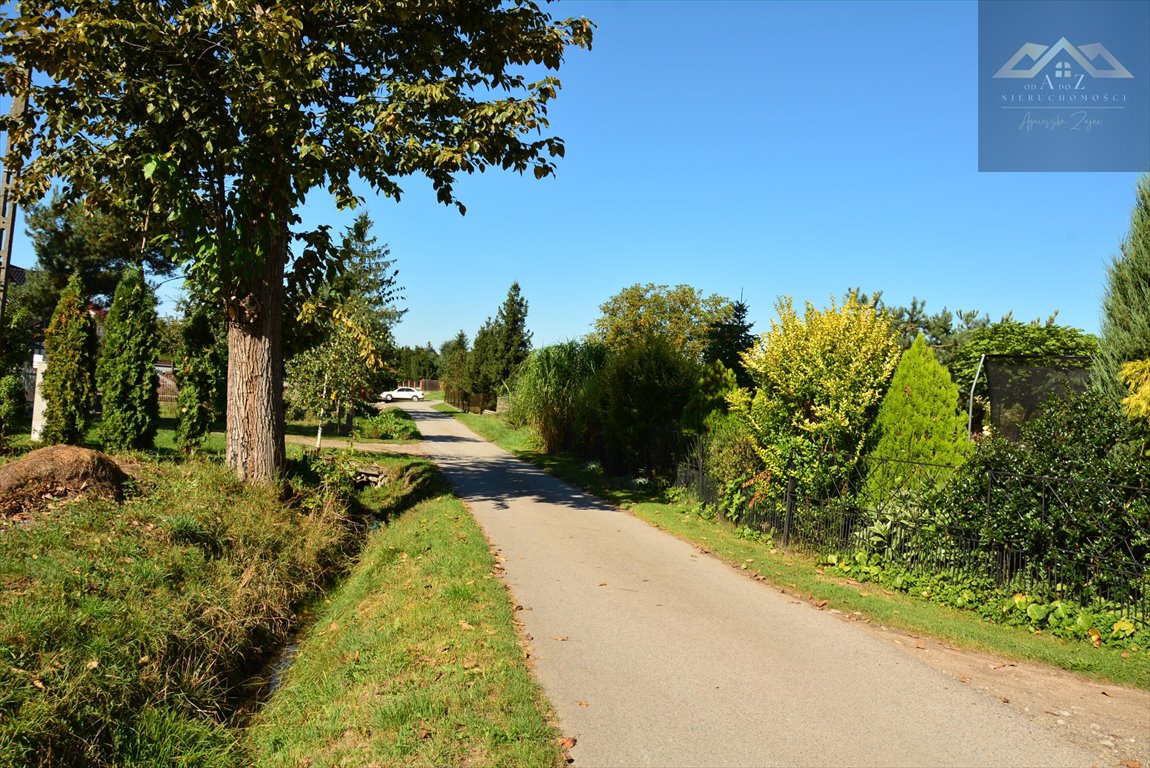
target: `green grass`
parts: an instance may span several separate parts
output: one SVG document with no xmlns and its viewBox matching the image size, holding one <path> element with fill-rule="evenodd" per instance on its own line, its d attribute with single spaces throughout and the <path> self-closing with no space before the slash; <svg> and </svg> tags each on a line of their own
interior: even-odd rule
<svg viewBox="0 0 1150 768">
<path fill-rule="evenodd" d="M 345 505 L 306 490 L 306 481 L 295 481 L 296 497 L 291 506 L 280 503 L 277 488 L 243 486 L 224 466 L 204 460 L 181 463 L 134 457 L 128 466 L 136 477 L 134 495 L 121 504 L 90 499 L 59 504 L 25 523 L 9 524 L 0 536 L 0 766 L 246 765 L 227 722 L 254 664 L 283 641 L 298 605 L 345 562 L 351 531 L 345 520 Z"/>
<path fill-rule="evenodd" d="M 510 429 L 495 416 L 455 415 L 476 433 L 560 477 L 685 540 L 705 548 L 719 558 L 789 592 L 812 601 L 828 601 L 826 606 L 851 614 L 859 612 L 861 619 L 919 634 L 928 634 L 962 648 L 993 653 L 1010 658 L 1035 661 L 1111 682 L 1150 690 L 1150 651 L 1142 647 L 1095 647 L 1084 641 L 1065 640 L 1019 628 L 988 622 L 974 613 L 887 591 L 875 585 L 854 583 L 823 572 L 814 558 L 776 549 L 768 543 L 741 538 L 731 525 L 698 515 L 698 505 L 689 500 L 675 501 L 655 487 L 637 486 L 628 479 L 605 475 L 596 465 L 568 456 L 547 456 L 534 449 L 530 429 Z"/>
<path fill-rule="evenodd" d="M 549 709 L 531 675 L 514 626 L 512 607 L 497 575 L 488 545 L 466 508 L 450 494 L 431 465 L 409 459 L 373 457 L 373 461 L 409 467 L 408 476 L 433 475 L 436 481 L 430 497 L 370 534 L 359 562 L 347 579 L 318 607 L 315 624 L 300 641 L 299 652 L 282 688 L 273 695 L 248 731 L 248 748 L 257 766 L 488 766 L 532 768 L 562 764 Z M 385 513 L 396 505 L 393 494 L 373 491 L 361 501 Z"/>
</svg>

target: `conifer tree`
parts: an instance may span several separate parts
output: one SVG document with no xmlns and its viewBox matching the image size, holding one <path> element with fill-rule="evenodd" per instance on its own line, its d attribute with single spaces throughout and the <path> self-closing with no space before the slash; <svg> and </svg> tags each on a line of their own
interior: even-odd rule
<svg viewBox="0 0 1150 768">
<path fill-rule="evenodd" d="M 1150 358 L 1150 176 L 1144 176 L 1139 180 L 1129 233 L 1121 246 L 1121 255 L 1110 263 L 1107 276 L 1107 287 L 1103 299 L 1103 313 L 1095 379 L 1100 389 L 1117 403 L 1132 394 L 1121 380 L 1121 369 L 1128 363 Z"/>
<path fill-rule="evenodd" d="M 44 343 L 48 362 L 43 378 L 43 392 L 46 404 L 42 437 L 46 443 L 78 443 L 91 423 L 95 400 L 95 372 L 96 342 L 95 325 L 88 309 L 79 275 L 73 275 L 62 293 L 46 333 Z"/>
<path fill-rule="evenodd" d="M 190 312 L 181 330 L 180 346 L 176 361 L 175 374 L 178 386 L 177 403 L 179 412 L 176 433 L 176 445 L 186 454 L 193 454 L 202 445 L 218 415 L 216 405 L 224 385 L 224 371 L 221 358 L 220 341 L 222 322 L 213 323 L 212 313 L 205 305 Z"/>
<path fill-rule="evenodd" d="M 96 366 L 96 380 L 103 411 L 99 429 L 101 440 L 107 447 L 121 449 L 153 447 L 158 425 L 158 377 L 155 369 L 156 351 L 159 341 L 158 321 L 155 296 L 146 282 L 141 267 L 129 267 L 123 274 L 116 288 L 111 307 L 105 321 L 104 347 Z"/>
<path fill-rule="evenodd" d="M 902 356 L 880 405 L 874 428 L 878 438 L 870 457 L 895 461 L 872 461 L 868 478 L 868 488 L 873 491 L 887 491 L 946 473 L 932 471 L 901 462 L 954 466 L 961 464 L 974 450 L 968 438 L 966 417 L 959 411 L 959 393 L 946 368 L 938 362 L 921 333 Z"/>
</svg>

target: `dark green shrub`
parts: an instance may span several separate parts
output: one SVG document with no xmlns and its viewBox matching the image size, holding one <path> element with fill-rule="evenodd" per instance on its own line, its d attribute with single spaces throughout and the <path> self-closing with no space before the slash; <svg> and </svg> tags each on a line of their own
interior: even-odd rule
<svg viewBox="0 0 1150 768">
<path fill-rule="evenodd" d="M 175 374 L 178 386 L 178 420 L 176 432 L 177 446 L 187 454 L 194 453 L 207 437 L 220 411 L 218 403 L 224 388 L 225 372 L 220 351 L 219 338 L 222 324 L 204 307 L 190 313 L 181 331 L 181 345 L 175 368 Z"/>
<path fill-rule="evenodd" d="M 375 416 L 355 419 L 354 436 L 359 438 L 370 439 L 411 440 L 419 438 L 420 434 L 415 424 L 405 412 L 395 409 L 385 409 Z"/>
<path fill-rule="evenodd" d="M 741 420 L 734 416 L 724 414 L 711 419 L 705 450 L 705 472 L 716 491 L 720 508 L 728 519 L 739 521 L 753 498 L 755 481 L 763 472 L 765 467 L 755 448 L 753 437 Z"/>
<path fill-rule="evenodd" d="M 106 446 L 119 449 L 140 449 L 152 447 L 158 427 L 159 413 L 155 357 L 159 339 L 155 296 L 145 281 L 142 269 L 133 267 L 126 270 L 116 290 L 105 324 L 104 347 L 96 366 L 96 378 L 102 404 L 102 414 L 99 430 L 101 439 Z"/>
<path fill-rule="evenodd" d="M 1021 552 L 1021 563 L 1010 568 L 1061 574 L 1083 586 L 1100 578 L 1096 572 L 1103 561 L 1120 560 L 1150 564 L 1150 463 L 1143 458 L 1143 443 L 1133 424 L 1120 412 L 1118 405 L 1103 394 L 1094 391 L 1049 401 L 1034 419 L 1022 427 L 1022 440 L 1016 444 L 997 438 L 982 441 L 973 457 L 958 471 L 942 495 L 940 519 L 955 535 L 982 543 L 983 548 L 1006 545 Z M 1104 589 L 1109 585 L 1094 583 L 1093 588 Z"/>
<path fill-rule="evenodd" d="M 26 397 L 23 383 L 19 375 L 14 372 L 0 377 L 0 452 L 7 450 L 9 442 L 22 422 L 26 401 Z"/>
<path fill-rule="evenodd" d="M 633 343 L 610 356 L 603 370 L 601 400 L 605 464 L 611 471 L 665 474 L 671 471 L 680 441 L 680 421 L 684 405 L 691 396 L 697 373 L 696 366 L 662 337 L 653 336 Z"/>
<path fill-rule="evenodd" d="M 43 441 L 51 443 L 79 443 L 90 424 L 95 402 L 95 374 L 96 338 L 94 322 L 88 310 L 79 276 L 74 274 L 61 295 L 44 340 L 48 364 L 43 376 L 43 393 L 46 404 L 44 418 Z"/>
</svg>

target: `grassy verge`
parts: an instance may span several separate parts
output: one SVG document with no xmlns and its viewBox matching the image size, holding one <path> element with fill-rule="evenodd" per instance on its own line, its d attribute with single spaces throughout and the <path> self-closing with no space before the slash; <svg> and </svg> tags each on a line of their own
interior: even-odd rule
<svg viewBox="0 0 1150 768">
<path fill-rule="evenodd" d="M 496 567 L 484 538 L 465 507 L 448 492 L 431 465 L 419 461 L 374 457 L 372 461 L 406 466 L 405 477 L 434 477 L 434 491 L 431 496 L 368 535 L 360 561 L 347 580 L 318 607 L 314 627 L 300 640 L 299 651 L 283 685 L 272 697 L 249 730 L 249 749 L 257 766 L 374 766 L 378 765 L 538 767 L 562 764 L 554 729 L 548 722 L 548 708 L 529 671 L 514 628 L 512 606 L 494 571 Z M 363 496 L 362 503 L 385 513 L 397 503 L 386 495 Z"/>
<path fill-rule="evenodd" d="M 135 495 L 122 503 L 92 500 L 58 504 L 0 532 L 0 766 L 244 765 L 227 721 L 246 691 L 242 685 L 266 654 L 278 646 L 288 632 L 294 611 L 329 575 L 343 566 L 350 536 L 343 503 L 305 490 L 290 505 L 279 502 L 276 489 L 241 486 L 226 468 L 206 461 L 178 463 L 128 457 L 135 480 Z"/>
<path fill-rule="evenodd" d="M 993 653 L 1010 658 L 1035 661 L 1119 684 L 1150 689 L 1150 652 L 1141 646 L 1096 648 L 1085 642 L 1067 640 L 986 621 L 972 612 L 956 609 L 824 573 L 813 557 L 777 550 L 768 543 L 744 538 L 727 523 L 698 515 L 698 505 L 687 499 L 675 500 L 658 489 L 635 484 L 628 479 L 606 476 L 597 466 L 569 456 L 547 456 L 534 449 L 529 429 L 512 430 L 495 416 L 455 415 L 476 433 L 560 477 L 629 511 L 650 523 L 703 548 L 724 560 L 796 595 L 848 613 L 859 612 L 864 620 L 921 634 L 927 634 L 963 648 Z"/>
</svg>

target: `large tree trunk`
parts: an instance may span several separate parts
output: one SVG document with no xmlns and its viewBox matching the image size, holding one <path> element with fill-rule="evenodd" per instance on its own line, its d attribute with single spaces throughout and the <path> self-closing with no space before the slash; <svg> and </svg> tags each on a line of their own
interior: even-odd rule
<svg viewBox="0 0 1150 768">
<path fill-rule="evenodd" d="M 228 299 L 228 346 L 226 462 L 229 467 L 245 482 L 271 482 L 280 476 L 285 464 L 283 391 L 283 340 L 282 329 L 284 274 L 288 245 L 287 217 L 283 217 L 284 225 L 274 228 L 266 245 L 262 267 L 256 267 L 246 295 L 235 296 Z"/>
</svg>

